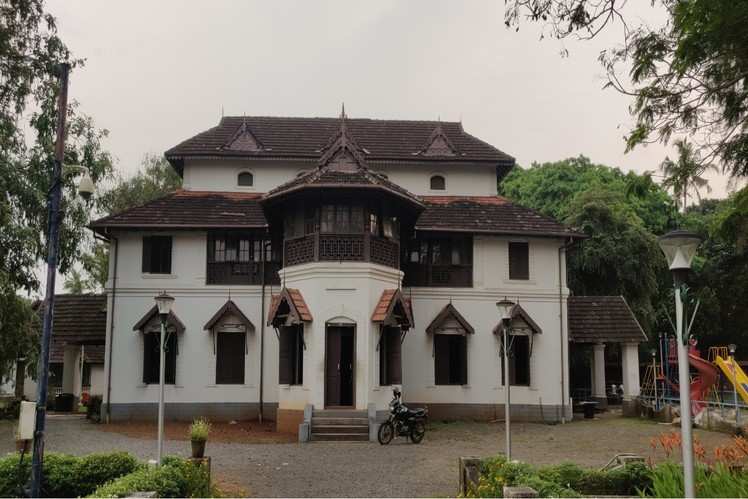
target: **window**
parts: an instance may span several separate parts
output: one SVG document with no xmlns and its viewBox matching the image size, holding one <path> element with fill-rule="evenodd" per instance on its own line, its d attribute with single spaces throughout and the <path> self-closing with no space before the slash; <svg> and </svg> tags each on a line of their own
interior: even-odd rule
<svg viewBox="0 0 748 499">
<path fill-rule="evenodd" d="M 143 236 L 142 266 L 142 272 L 153 274 L 171 274 L 172 245 L 172 236 Z"/>
<path fill-rule="evenodd" d="M 530 337 L 525 335 L 514 335 L 510 337 L 511 347 L 509 361 L 509 373 L 511 385 L 526 386 L 530 386 Z M 503 354 L 502 357 L 502 384 L 505 384 L 503 364 Z"/>
<path fill-rule="evenodd" d="M 269 242 L 258 235 L 236 232 L 216 232 L 208 234 L 207 243 L 207 269 L 206 284 L 260 284 L 262 280 L 262 252 L 263 242 Z M 277 279 L 276 271 L 279 267 L 280 256 L 278 249 L 280 245 L 276 243 L 266 245 L 265 252 L 265 271 L 267 284 Z"/>
<path fill-rule="evenodd" d="M 404 265 L 406 286 L 439 286 L 468 287 L 472 286 L 473 241 L 471 236 L 441 236 L 433 235 L 429 237 L 420 237 L 409 241 L 407 245 L 403 243 L 404 251 L 402 258 Z"/>
<path fill-rule="evenodd" d="M 217 332 L 216 343 L 216 384 L 244 384 L 245 370 L 246 338 L 246 333 L 230 332 Z"/>
<path fill-rule="evenodd" d="M 143 384 L 159 384 L 160 371 L 160 332 L 148 332 L 142 335 L 144 340 Z M 167 333 L 165 348 L 165 384 L 175 384 L 177 345 L 177 335 L 175 332 Z"/>
<path fill-rule="evenodd" d="M 237 180 L 238 186 L 246 186 L 250 187 L 253 186 L 253 174 L 249 172 L 242 172 L 238 174 Z"/>
<path fill-rule="evenodd" d="M 441 175 L 435 175 L 430 178 L 430 190 L 446 190 L 446 184 L 445 177 Z"/>
<path fill-rule="evenodd" d="M 279 367 L 279 383 L 290 385 L 303 385 L 303 325 L 296 325 L 294 326 L 280 328 Z"/>
<path fill-rule="evenodd" d="M 435 381 L 435 385 L 463 385 L 467 384 L 467 339 L 465 335 L 445 334 L 434 334 Z"/>
<path fill-rule="evenodd" d="M 81 384 L 84 386 L 90 387 L 91 383 L 91 364 L 87 362 L 84 362 L 82 372 L 82 380 Z"/>
<path fill-rule="evenodd" d="M 383 386 L 393 385 L 402 383 L 401 354 L 401 332 L 399 328 L 393 327 L 385 327 L 382 332 L 382 337 L 379 345 L 380 361 L 379 372 L 380 370 L 380 385 Z"/>
<path fill-rule="evenodd" d="M 509 250 L 509 279 L 514 280 L 529 280 L 529 246 L 527 242 L 509 242 L 508 246 Z"/>
<path fill-rule="evenodd" d="M 361 233 L 363 230 L 363 207 L 360 205 L 351 205 L 342 204 L 338 205 L 323 205 L 321 211 L 321 232 L 326 233 Z"/>
</svg>

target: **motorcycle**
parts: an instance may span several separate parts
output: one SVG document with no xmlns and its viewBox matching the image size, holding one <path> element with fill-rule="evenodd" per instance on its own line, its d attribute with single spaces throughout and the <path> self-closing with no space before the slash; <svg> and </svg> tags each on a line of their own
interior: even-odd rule
<svg viewBox="0 0 748 499">
<path fill-rule="evenodd" d="M 389 409 L 390 413 L 388 419 L 380 425 L 378 433 L 378 440 L 381 445 L 386 445 L 390 443 L 395 436 L 402 436 L 409 437 L 412 443 L 417 444 L 423 440 L 425 433 L 425 421 L 427 417 L 427 409 L 417 409 L 413 410 L 409 409 L 403 404 L 401 399 L 402 395 L 398 389 L 393 389 L 393 399 L 389 405 Z"/>
</svg>

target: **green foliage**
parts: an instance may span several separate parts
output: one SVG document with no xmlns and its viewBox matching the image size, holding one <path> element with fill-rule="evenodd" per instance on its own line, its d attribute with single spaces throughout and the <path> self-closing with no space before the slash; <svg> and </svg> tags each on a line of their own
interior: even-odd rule
<svg viewBox="0 0 748 499">
<path fill-rule="evenodd" d="M 684 139 L 675 142 L 678 153 L 678 157 L 675 162 L 668 157 L 660 164 L 660 169 L 664 177 L 662 184 L 664 188 L 672 188 L 676 203 L 685 211 L 691 192 L 695 194 L 696 198 L 701 202 L 700 190 L 704 188 L 707 192 L 711 191 L 707 180 L 702 176 L 705 172 L 711 170 L 716 171 L 716 167 L 711 164 L 705 164 L 701 159 L 699 154 L 689 142 Z"/>
<path fill-rule="evenodd" d="M 748 176 L 748 87 L 745 83 L 748 78 L 748 33 L 745 29 L 748 19 L 748 2 L 732 0 L 654 0 L 650 3 L 668 16 L 661 28 L 641 18 L 639 13 L 627 15 L 627 3 L 614 0 L 512 0 L 507 2 L 506 25 L 518 28 L 523 18 L 544 24 L 552 35 L 559 38 L 574 37 L 590 39 L 608 27 L 618 24 L 624 33 L 621 44 L 601 54 L 600 59 L 608 74 L 608 86 L 634 99 L 629 109 L 636 121 L 627 138 L 627 148 L 654 141 L 668 142 L 673 135 L 691 136 L 696 140 L 697 148 L 705 152 L 702 164 L 707 164 L 719 157 L 725 170 L 734 175 Z"/>
<path fill-rule="evenodd" d="M 633 495 L 640 491 L 648 491 L 651 484 L 649 469 L 643 464 L 632 464 L 620 469 L 606 472 L 585 469 L 571 463 L 565 463 L 557 465 L 537 468 L 525 463 L 509 462 L 502 456 L 485 459 L 482 463 L 478 489 L 471 492 L 470 497 L 502 497 L 504 486 L 528 486 L 536 490 L 540 497 L 579 497 L 583 495 L 599 496 L 604 495 Z"/>
<path fill-rule="evenodd" d="M 207 441 L 211 428 L 211 426 L 208 420 L 204 418 L 198 418 L 193 421 L 190 427 L 189 433 L 191 441 Z"/>
<path fill-rule="evenodd" d="M 45 497 L 77 497 L 90 494 L 100 485 L 133 472 L 141 466 L 133 456 L 122 452 L 103 454 L 93 454 L 82 457 L 52 453 L 45 453 L 42 492 Z M 19 463 L 20 454 L 12 454 L 0 459 L 0 497 L 10 497 L 22 495 L 19 489 L 27 483 L 30 475 L 30 456 L 26 454 L 23 463 Z"/>
<path fill-rule="evenodd" d="M 699 462 L 695 467 L 696 497 L 748 497 L 748 474 L 741 471 L 731 471 L 722 464 L 709 468 Z M 684 497 L 683 470 L 681 465 L 670 462 L 664 462 L 651 471 L 652 482 L 651 496 L 660 498 L 679 497 Z"/>
<path fill-rule="evenodd" d="M 137 491 L 155 491 L 158 497 L 207 497 L 212 496 L 208 471 L 204 465 L 196 465 L 183 459 L 175 457 L 166 457 L 160 467 L 143 467 L 132 473 L 104 485 L 95 490 L 90 496 L 95 497 L 126 497 Z"/>
<path fill-rule="evenodd" d="M 34 311 L 30 301 L 18 295 L 8 282 L 3 283 L 3 279 L 7 276 L 0 271 L 0 382 L 8 376 L 15 374 L 13 368 L 17 367 L 19 358 L 24 357 L 25 361 L 21 365 L 26 367 L 27 373 L 36 376 L 34 369 L 37 363 L 39 343 L 38 338 L 38 332 L 40 328 L 40 321 L 38 316 Z"/>
</svg>

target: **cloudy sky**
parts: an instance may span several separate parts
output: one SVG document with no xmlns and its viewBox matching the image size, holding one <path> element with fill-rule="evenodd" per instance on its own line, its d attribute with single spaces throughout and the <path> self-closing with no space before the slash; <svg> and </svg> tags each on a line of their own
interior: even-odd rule
<svg viewBox="0 0 748 499">
<path fill-rule="evenodd" d="M 594 42 L 560 42 L 551 39 L 539 40 L 540 27 L 524 24 L 518 33 L 503 26 L 504 1 L 386 1 L 366 2 L 286 1 L 242 2 L 131 1 L 125 2 L 52 0 L 47 7 L 58 19 L 60 34 L 77 56 L 87 58 L 86 67 L 72 75 L 70 94 L 99 125 L 111 131 L 108 147 L 118 160 L 117 167 L 124 175 L 135 171 L 145 153 L 161 153 L 178 142 L 216 124 L 223 110 L 228 115 L 336 116 L 343 101 L 350 117 L 462 120 L 466 130 L 514 156 L 523 165 L 584 154 L 599 162 L 637 171 L 654 170 L 669 151 L 658 144 L 624 154 L 623 137 L 631 122 L 627 109 L 630 100 L 610 90 L 602 90 L 603 77 L 597 54 L 620 41 L 620 29 L 611 30 Z M 663 21 L 661 13 L 639 0 L 630 14 L 653 25 Z M 714 195 L 725 195 L 725 178 L 713 175 Z M 571 53 L 567 58 L 558 55 L 564 46 Z"/>
</svg>

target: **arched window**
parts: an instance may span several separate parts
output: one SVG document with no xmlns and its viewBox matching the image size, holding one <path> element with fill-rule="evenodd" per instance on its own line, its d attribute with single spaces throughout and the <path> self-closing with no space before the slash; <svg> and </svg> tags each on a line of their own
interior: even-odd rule
<svg viewBox="0 0 748 499">
<path fill-rule="evenodd" d="M 237 181 L 239 186 L 253 186 L 253 174 L 249 172 L 242 172 L 238 174 Z"/>
<path fill-rule="evenodd" d="M 446 184 L 445 177 L 441 175 L 435 175 L 430 178 L 430 190 L 446 190 Z"/>
</svg>

